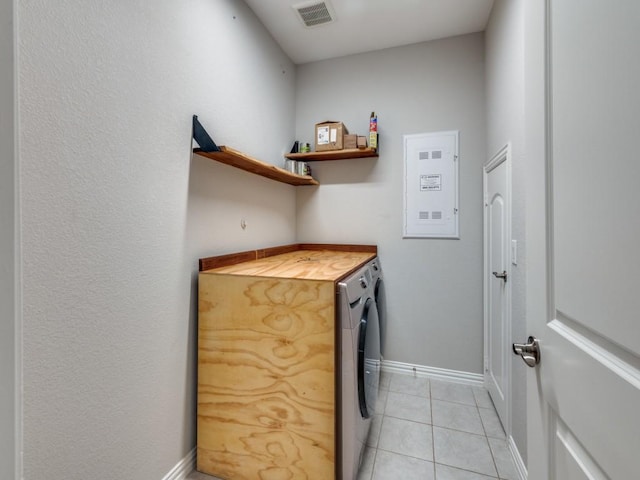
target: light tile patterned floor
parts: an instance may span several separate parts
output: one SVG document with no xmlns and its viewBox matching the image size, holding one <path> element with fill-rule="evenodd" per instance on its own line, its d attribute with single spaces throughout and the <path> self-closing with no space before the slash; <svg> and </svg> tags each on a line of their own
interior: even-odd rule
<svg viewBox="0 0 640 480">
<path fill-rule="evenodd" d="M 382 373 L 380 402 L 372 426 L 367 448 L 358 480 L 492 480 L 519 480 L 507 446 L 505 434 L 489 396 L 484 388 L 405 375 Z"/>
<path fill-rule="evenodd" d="M 488 394 L 484 388 L 406 375 L 383 373 L 380 381 L 381 389 L 358 480 L 519 480 L 507 446 L 505 434 Z M 215 478 L 194 471 L 186 480 L 215 480 Z"/>
</svg>

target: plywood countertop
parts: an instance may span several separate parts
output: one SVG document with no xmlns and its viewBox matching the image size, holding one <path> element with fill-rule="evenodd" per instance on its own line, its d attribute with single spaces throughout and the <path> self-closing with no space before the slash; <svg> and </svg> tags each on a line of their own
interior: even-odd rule
<svg viewBox="0 0 640 480">
<path fill-rule="evenodd" d="M 294 251 L 259 259 L 203 271 L 201 274 L 222 274 L 277 278 L 291 278 L 311 280 L 337 281 L 356 270 L 359 266 L 371 259 L 375 258 L 376 254 L 370 251 L 348 251 L 314 250 L 301 249 Z"/>
</svg>

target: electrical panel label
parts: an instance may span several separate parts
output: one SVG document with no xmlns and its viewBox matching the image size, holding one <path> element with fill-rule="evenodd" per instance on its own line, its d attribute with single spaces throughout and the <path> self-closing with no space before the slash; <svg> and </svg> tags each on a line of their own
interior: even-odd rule
<svg viewBox="0 0 640 480">
<path fill-rule="evenodd" d="M 426 175 L 420 175 L 420 191 L 442 191 L 442 175 L 438 174 L 428 174 Z"/>
</svg>

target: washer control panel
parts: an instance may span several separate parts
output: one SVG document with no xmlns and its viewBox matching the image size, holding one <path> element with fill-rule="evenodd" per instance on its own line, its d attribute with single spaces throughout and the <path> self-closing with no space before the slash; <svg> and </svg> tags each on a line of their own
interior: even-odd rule
<svg viewBox="0 0 640 480">
<path fill-rule="evenodd" d="M 338 284 L 341 294 L 345 295 L 349 303 L 353 303 L 366 294 L 373 284 L 373 278 L 369 268 L 369 266 L 364 266 L 349 277 L 342 281 Z"/>
</svg>

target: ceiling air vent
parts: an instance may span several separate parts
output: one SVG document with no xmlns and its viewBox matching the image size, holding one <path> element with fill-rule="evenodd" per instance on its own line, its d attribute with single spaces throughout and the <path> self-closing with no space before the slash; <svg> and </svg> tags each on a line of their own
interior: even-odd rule
<svg viewBox="0 0 640 480">
<path fill-rule="evenodd" d="M 300 18 L 306 27 L 313 27 L 333 22 L 335 18 L 331 7 L 327 1 L 321 1 L 313 0 L 315 1 L 302 3 L 292 6 L 297 12 Z"/>
</svg>

